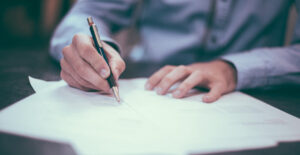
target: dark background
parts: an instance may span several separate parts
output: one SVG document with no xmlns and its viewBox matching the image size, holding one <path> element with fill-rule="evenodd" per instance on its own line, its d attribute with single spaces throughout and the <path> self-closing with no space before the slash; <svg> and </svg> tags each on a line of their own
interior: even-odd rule
<svg viewBox="0 0 300 155">
<path fill-rule="evenodd" d="M 48 55 L 49 41 L 56 26 L 71 7 L 75 0 L 9 0 L 0 2 L 0 109 L 1 109 L 27 96 L 33 92 L 31 88 L 22 87 L 22 83 L 28 83 L 27 75 L 35 75 L 46 80 L 59 80 L 59 73 L 56 71 L 44 77 L 37 75 L 44 71 L 54 70 L 59 70 L 59 65 Z M 44 62 L 48 62 L 43 65 L 41 64 Z"/>
<path fill-rule="evenodd" d="M 14 48 L 19 47 L 27 48 L 40 47 L 44 47 L 48 46 L 49 39 L 55 27 L 61 19 L 66 13 L 75 1 L 76 0 L 9 0 L 5 1 L 1 1 L 0 4 L 0 45 L 1 50 L 6 49 Z"/>
</svg>

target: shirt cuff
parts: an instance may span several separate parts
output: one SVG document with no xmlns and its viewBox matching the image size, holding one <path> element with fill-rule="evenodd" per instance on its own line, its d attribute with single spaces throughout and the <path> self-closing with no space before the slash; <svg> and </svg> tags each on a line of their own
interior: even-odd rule
<svg viewBox="0 0 300 155">
<path fill-rule="evenodd" d="M 254 88 L 262 86 L 267 85 L 268 81 L 267 77 L 268 65 L 269 67 L 268 62 L 263 59 L 263 55 L 259 54 L 263 52 L 254 52 L 256 53 L 250 52 L 244 52 L 244 53 L 228 55 L 222 56 L 221 59 L 222 59 L 229 62 L 233 64 L 236 69 L 237 73 L 237 83 L 236 90 L 247 89 Z"/>
<path fill-rule="evenodd" d="M 80 18 L 78 17 L 70 17 L 64 20 L 62 25 L 58 27 L 51 40 L 50 47 L 50 55 L 58 61 L 62 58 L 63 58 L 62 51 L 63 47 L 67 46 L 67 45 L 71 44 L 73 36 L 78 33 L 82 33 L 91 36 L 88 26 L 85 22 L 81 22 L 86 20 L 83 20 L 87 17 L 86 16 L 84 16 Z M 117 51 L 121 54 L 121 51 L 120 47 L 117 42 L 113 39 L 111 37 L 108 28 L 106 28 L 104 24 L 100 24 L 102 23 L 96 19 L 94 20 L 98 28 L 98 31 L 100 35 L 101 39 L 101 40 L 105 42 L 111 46 Z M 75 23 L 75 21 L 82 21 L 77 24 L 77 26 L 68 25 L 68 23 Z"/>
</svg>

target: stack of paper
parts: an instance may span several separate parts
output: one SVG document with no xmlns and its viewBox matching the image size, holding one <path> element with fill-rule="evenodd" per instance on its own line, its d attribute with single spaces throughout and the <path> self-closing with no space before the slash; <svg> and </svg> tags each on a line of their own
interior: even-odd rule
<svg viewBox="0 0 300 155">
<path fill-rule="evenodd" d="M 235 92 L 224 96 L 216 102 L 211 104 L 201 103 L 202 94 L 198 94 L 182 99 L 173 99 L 171 95 L 161 96 L 152 91 L 144 90 L 145 79 L 120 80 L 119 85 L 122 104 L 117 103 L 113 97 L 101 95 L 96 92 L 85 92 L 69 87 L 64 81 L 54 82 L 47 82 L 31 78 L 30 82 L 36 93 L 16 103 L 0 112 L 0 131 L 5 132 L 57 141 L 70 143 L 79 154 L 176 154 L 205 153 L 275 146 L 280 141 L 300 141 L 300 120 L 295 117 L 270 106 L 258 100 L 239 92 Z"/>
</svg>

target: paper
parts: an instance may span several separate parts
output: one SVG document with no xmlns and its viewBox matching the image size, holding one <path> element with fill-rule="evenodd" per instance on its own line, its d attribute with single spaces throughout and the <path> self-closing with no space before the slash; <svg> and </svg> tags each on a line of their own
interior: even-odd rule
<svg viewBox="0 0 300 155">
<path fill-rule="evenodd" d="M 30 82 L 36 93 L 1 111 L 0 116 L 0 131 L 51 140 L 70 143 L 79 154 L 176 154 L 205 153 L 275 146 L 280 141 L 300 141 L 300 120 L 290 115 L 242 93 L 236 92 L 226 95 L 216 102 L 211 104 L 202 103 L 200 94 L 181 99 L 173 99 L 171 95 L 159 96 L 154 92 L 144 90 L 145 79 L 119 80 L 122 104 L 118 104 L 113 97 L 102 95 L 96 92 L 85 92 L 69 87 L 64 81 L 54 82 L 48 82 L 30 78 Z"/>
</svg>

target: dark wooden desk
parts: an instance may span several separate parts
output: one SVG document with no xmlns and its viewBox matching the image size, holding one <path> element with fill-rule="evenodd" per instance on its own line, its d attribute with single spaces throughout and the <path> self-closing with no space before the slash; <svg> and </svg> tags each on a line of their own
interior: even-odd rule
<svg viewBox="0 0 300 155">
<path fill-rule="evenodd" d="M 0 110 L 34 93 L 28 81 L 28 75 L 45 80 L 59 80 L 59 66 L 50 57 L 47 52 L 47 49 L 33 49 L 31 50 L 16 49 L 12 50 L 8 50 L 0 51 Z M 76 154 L 70 145 L 61 143 L 42 140 L 1 133 L 0 134 L 0 154 L 65 154 Z M 261 100 L 273 106 L 297 117 L 300 118 L 300 86 L 283 86 L 274 89 L 266 90 L 246 90 L 244 92 Z M 282 143 L 276 147 L 264 149 L 251 150 L 217 153 L 220 154 L 224 154 L 228 155 L 237 154 L 285 154 L 300 154 L 300 142 L 295 142 L 291 143 Z M 153 69 L 148 70 L 149 66 L 146 64 L 133 65 L 129 63 L 127 66 L 127 70 L 123 76 L 125 78 L 148 76 Z M 135 74 L 136 70 L 140 70 L 139 74 Z"/>
</svg>

